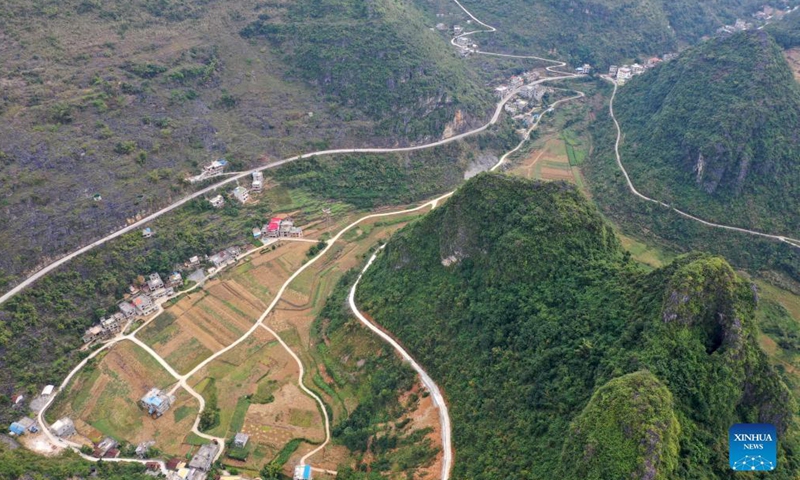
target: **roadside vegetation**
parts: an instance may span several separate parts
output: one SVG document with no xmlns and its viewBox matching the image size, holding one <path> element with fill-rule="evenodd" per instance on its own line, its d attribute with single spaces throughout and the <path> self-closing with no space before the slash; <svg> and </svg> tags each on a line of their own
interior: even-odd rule
<svg viewBox="0 0 800 480">
<path fill-rule="evenodd" d="M 717 435 L 734 423 L 758 419 L 779 425 L 783 448 L 776 478 L 793 479 L 800 467 L 790 454 L 799 441 L 793 416 L 796 401 L 759 347 L 754 295 L 749 284 L 737 276 L 723 259 L 702 254 L 687 255 L 649 273 L 626 256 L 609 225 L 576 189 L 560 182 L 537 183 L 486 173 L 467 182 L 445 205 L 398 233 L 364 277 L 357 293 L 358 304 L 401 340 L 441 386 L 450 402 L 455 446 L 460 455 L 453 474 L 457 478 L 494 478 L 517 475 L 539 478 L 558 471 L 567 478 L 581 478 L 581 472 L 606 472 L 611 477 L 627 477 L 651 467 L 657 478 L 701 478 L 727 475 L 726 437 Z M 611 408 L 624 412 L 632 427 L 626 430 L 614 419 L 590 413 Z M 642 396 L 633 404 L 619 403 L 639 388 Z M 561 456 L 563 449 L 593 453 L 585 457 Z M 607 440 L 620 447 L 620 452 L 600 448 Z M 653 440 L 654 448 L 640 449 L 641 443 Z M 622 381 L 623 375 L 650 372 Z"/>
</svg>

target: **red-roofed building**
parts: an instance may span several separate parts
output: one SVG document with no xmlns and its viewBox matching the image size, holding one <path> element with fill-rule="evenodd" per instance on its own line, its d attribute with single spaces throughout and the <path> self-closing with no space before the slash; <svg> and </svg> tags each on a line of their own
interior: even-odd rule
<svg viewBox="0 0 800 480">
<path fill-rule="evenodd" d="M 177 457 L 169 460 L 166 464 L 166 468 L 169 470 L 176 470 L 177 467 L 180 462 L 181 464 L 181 459 Z"/>
<path fill-rule="evenodd" d="M 273 217 L 267 227 L 267 236 L 269 237 L 276 238 L 280 236 L 280 228 L 282 219 L 277 217 Z"/>
</svg>

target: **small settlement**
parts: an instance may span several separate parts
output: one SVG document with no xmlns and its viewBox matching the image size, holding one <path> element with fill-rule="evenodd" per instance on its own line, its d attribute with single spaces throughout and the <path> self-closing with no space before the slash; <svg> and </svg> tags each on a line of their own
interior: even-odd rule
<svg viewBox="0 0 800 480">
<path fill-rule="evenodd" d="M 84 343 L 87 344 L 99 339 L 107 339 L 122 331 L 127 322 L 137 317 L 149 315 L 157 310 L 155 300 L 173 295 L 174 288 L 183 284 L 181 275 L 176 271 L 169 278 L 169 282 L 165 285 L 159 273 L 150 274 L 146 282 L 141 288 L 133 285 L 129 286 L 129 293 L 134 296 L 128 301 L 123 301 L 118 305 L 119 311 L 107 317 L 103 317 L 98 323 L 87 330 L 82 338 Z"/>
<path fill-rule="evenodd" d="M 205 480 L 221 447 L 214 441 L 211 443 L 202 445 L 194 455 L 188 464 L 175 459 L 167 463 L 167 467 L 170 471 L 167 477 L 170 480 Z"/>
<path fill-rule="evenodd" d="M 211 178 L 218 176 L 224 173 L 224 169 L 227 165 L 227 161 L 224 159 L 218 159 L 203 167 L 202 171 L 198 175 L 191 177 L 186 180 L 191 183 L 195 183 Z"/>
<path fill-rule="evenodd" d="M 268 224 L 265 224 L 260 231 L 260 237 L 267 238 L 303 238 L 303 230 L 299 227 L 295 227 L 292 218 L 285 218 L 273 217 Z M 255 238 L 256 234 L 255 228 L 253 233 Z"/>
<path fill-rule="evenodd" d="M 657 57 L 650 58 L 642 65 L 638 63 L 630 64 L 631 65 L 625 64 L 621 66 L 615 65 L 610 65 L 608 73 L 609 77 L 616 79 L 618 85 L 622 86 L 633 77 L 643 74 L 646 70 L 651 69 L 663 62 L 670 61 L 678 57 L 676 53 L 666 53 L 661 58 Z"/>
</svg>

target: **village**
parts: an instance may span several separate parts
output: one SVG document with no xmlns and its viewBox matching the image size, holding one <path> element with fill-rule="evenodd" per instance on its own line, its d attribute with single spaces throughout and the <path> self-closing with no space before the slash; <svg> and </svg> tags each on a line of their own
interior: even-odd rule
<svg viewBox="0 0 800 480">
<path fill-rule="evenodd" d="M 143 324 L 161 312 L 164 303 L 177 297 L 189 289 L 200 285 L 226 267 L 234 265 L 246 254 L 241 246 L 231 246 L 210 255 L 195 255 L 168 272 L 151 272 L 146 275 L 137 275 L 117 305 L 117 311 L 103 316 L 98 322 L 87 329 L 82 337 L 83 351 L 91 351 L 96 346 L 111 341 Z M 160 455 L 160 450 L 153 450 L 156 443 L 153 439 L 135 445 L 123 444 L 108 436 L 88 446 L 85 439 L 78 443 L 68 440 L 78 434 L 75 421 L 67 415 L 45 426 L 49 434 L 77 447 L 80 446 L 81 453 L 99 459 L 133 458 L 143 460 L 150 474 L 157 476 L 165 473 L 169 480 L 202 480 L 206 478 L 222 448 L 215 440 L 200 446 L 190 459 L 173 458 L 168 461 L 146 461 Z M 252 242 L 264 247 L 282 240 L 303 238 L 303 229 L 295 224 L 293 218 L 286 216 L 274 216 L 247 233 Z M 142 414 L 155 420 L 166 414 L 176 403 L 176 395 L 153 386 L 142 395 L 138 403 Z M 53 385 L 46 385 L 38 397 L 29 401 L 21 394 L 12 396 L 11 401 L 18 410 L 36 413 L 48 407 L 58 389 Z M 41 426 L 37 419 L 24 415 L 9 425 L 8 434 L 13 437 L 41 434 Z M 249 191 L 261 192 L 264 186 L 262 171 L 252 174 L 251 190 L 237 185 L 229 194 L 234 200 L 244 203 L 250 200 Z M 221 158 L 206 166 L 197 178 L 206 179 L 223 174 L 227 162 Z M 250 437 L 241 431 L 232 438 L 230 448 L 245 449 Z M 297 465 L 294 479 L 303 480 L 312 479 L 312 471 L 309 465 Z M 221 208 L 225 201 L 221 195 L 207 200 L 216 208 Z M 249 478 L 239 475 L 223 475 L 216 478 L 227 480 L 245 480 Z M 149 227 L 141 230 L 142 238 L 149 239 L 157 234 Z"/>
</svg>

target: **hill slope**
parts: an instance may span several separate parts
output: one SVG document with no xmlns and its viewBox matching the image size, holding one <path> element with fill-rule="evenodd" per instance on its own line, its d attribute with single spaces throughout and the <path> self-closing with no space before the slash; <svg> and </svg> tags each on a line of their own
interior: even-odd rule
<svg viewBox="0 0 800 480">
<path fill-rule="evenodd" d="M 401 340 L 443 388 L 450 402 L 457 459 L 453 478 L 492 479 L 516 476 L 523 478 L 599 478 L 608 473 L 624 479 L 644 470 L 654 473 L 649 478 L 728 478 L 724 448 L 728 426 L 738 421 L 763 421 L 778 424 L 784 448 L 796 446 L 796 435 L 791 427 L 795 402 L 756 344 L 753 292 L 721 258 L 700 255 L 684 256 L 668 267 L 646 274 L 628 261 L 612 231 L 591 204 L 572 187 L 559 183 L 536 183 L 486 173 L 470 180 L 446 204 L 396 235 L 363 279 L 356 296 L 361 307 Z M 791 479 L 800 469 L 796 460 L 783 457 L 777 478 Z M 588 447 L 600 438 L 615 439 L 618 454 Z M 599 411 L 630 412 L 627 429 Z M 651 449 L 638 447 L 653 432 L 661 436 Z M 604 458 L 614 461 L 606 470 L 597 470 Z M 575 451 L 591 452 L 575 458 Z"/>
<path fill-rule="evenodd" d="M 621 155 L 634 183 L 643 193 L 670 203 L 709 220 L 789 235 L 800 234 L 800 90 L 779 48 L 765 32 L 751 32 L 709 41 L 683 53 L 677 61 L 667 63 L 632 81 L 618 92 L 615 109 L 625 136 Z"/>
<path fill-rule="evenodd" d="M 12 0 L 4 2 L 0 17 L 0 215 L 0 286 L 5 275 L 13 277 L 44 259 L 69 251 L 145 212 L 167 205 L 190 189 L 182 179 L 199 172 L 201 165 L 223 156 L 230 161 L 230 170 L 241 170 L 264 161 L 327 148 L 407 144 L 441 136 L 458 111 L 463 115 L 455 130 L 460 131 L 481 120 L 490 108 L 489 93 L 479 86 L 446 43 L 418 23 L 419 13 L 407 2 L 388 0 L 371 1 L 368 21 L 342 14 L 339 23 L 329 20 L 339 12 L 318 2 L 261 2 L 253 0 L 154 1 Z M 293 48 L 242 35 L 250 26 L 274 17 L 282 29 L 306 29 L 292 40 L 303 40 Z M 326 68 L 345 73 L 326 83 Z M 347 9 L 359 2 L 334 2 Z"/>
<path fill-rule="evenodd" d="M 557 52 L 559 58 L 568 58 L 575 64 L 586 62 L 604 68 L 628 58 L 647 55 L 656 55 L 677 50 L 680 46 L 693 43 L 722 25 L 733 23 L 737 16 L 746 18 L 764 3 L 758 0 L 731 0 L 711 1 L 679 0 L 513 0 L 498 2 L 463 0 L 464 6 L 480 19 L 498 28 L 497 34 L 476 36 L 479 42 L 498 48 L 524 53 L 552 51 Z M 439 12 L 450 12 L 455 14 L 454 18 L 464 17 L 455 23 L 463 23 L 467 19 L 452 4 L 452 0 L 434 0 L 431 8 Z M 427 1 L 418 1 L 420 5 L 432 5 Z"/>
</svg>

